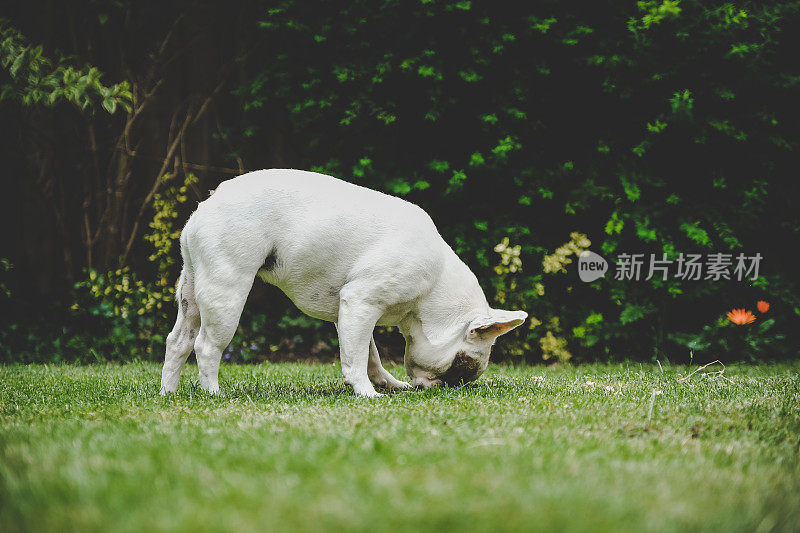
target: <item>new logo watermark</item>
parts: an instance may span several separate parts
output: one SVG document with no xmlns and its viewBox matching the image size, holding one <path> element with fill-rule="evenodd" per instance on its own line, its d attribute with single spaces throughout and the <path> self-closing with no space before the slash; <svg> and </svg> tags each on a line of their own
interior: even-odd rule
<svg viewBox="0 0 800 533">
<path fill-rule="evenodd" d="M 584 282 L 591 282 L 604 276 L 608 269 L 608 263 L 603 257 L 593 252 L 586 250 L 579 255 L 578 266 L 579 278 Z"/>
<path fill-rule="evenodd" d="M 664 282 L 668 279 L 717 281 L 721 280 L 754 281 L 758 279 L 760 264 L 763 257 L 759 252 L 753 255 L 716 253 L 700 254 L 681 254 L 675 259 L 668 259 L 666 254 L 661 254 L 660 258 L 655 254 L 641 254 L 619 253 L 614 264 L 614 280 L 649 280 L 659 276 Z M 599 254 L 586 250 L 579 255 L 578 266 L 578 275 L 582 282 L 591 282 L 603 277 L 609 269 L 608 262 Z"/>
</svg>

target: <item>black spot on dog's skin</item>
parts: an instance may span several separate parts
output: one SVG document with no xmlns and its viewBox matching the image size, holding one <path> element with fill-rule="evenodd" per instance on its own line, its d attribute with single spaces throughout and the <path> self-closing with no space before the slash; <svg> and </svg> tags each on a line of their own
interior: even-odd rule
<svg viewBox="0 0 800 533">
<path fill-rule="evenodd" d="M 181 301 L 181 308 L 184 315 L 186 315 L 186 314 L 188 310 L 188 301 L 186 298 L 182 298 Z"/>
<path fill-rule="evenodd" d="M 273 247 L 270 251 L 266 257 L 263 264 L 261 268 L 262 269 L 270 271 L 274 269 L 277 264 L 277 256 L 276 251 Z"/>
<path fill-rule="evenodd" d="M 472 357 L 467 356 L 464 351 L 458 351 L 450 367 L 441 377 L 442 381 L 448 385 L 452 386 L 469 382 L 475 380 L 480 370 L 480 362 Z"/>
</svg>

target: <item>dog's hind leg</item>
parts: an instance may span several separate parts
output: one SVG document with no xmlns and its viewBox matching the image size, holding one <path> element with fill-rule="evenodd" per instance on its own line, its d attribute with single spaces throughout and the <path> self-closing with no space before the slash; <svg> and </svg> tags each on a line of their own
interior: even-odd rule
<svg viewBox="0 0 800 533">
<path fill-rule="evenodd" d="M 252 285 L 253 278 L 249 278 L 249 282 L 235 283 L 223 283 L 221 279 L 215 282 L 215 291 L 222 292 L 217 297 L 201 298 L 199 302 L 201 321 L 200 331 L 194 344 L 198 367 L 201 388 L 213 394 L 219 392 L 218 375 L 222 352 L 230 342 L 236 330 L 243 308 Z"/>
<path fill-rule="evenodd" d="M 370 342 L 370 348 L 368 364 L 368 375 L 372 383 L 377 386 L 385 387 L 391 389 L 407 389 L 412 387 L 408 382 L 400 381 L 393 376 L 382 366 L 379 353 L 373 337 Z"/>
<path fill-rule="evenodd" d="M 167 338 L 166 345 L 165 361 L 162 370 L 162 378 L 160 391 L 162 395 L 176 391 L 179 383 L 181 370 L 193 348 L 200 326 L 200 316 L 194 293 L 194 281 L 190 266 L 186 261 L 177 288 L 178 313 L 176 323 Z"/>
</svg>

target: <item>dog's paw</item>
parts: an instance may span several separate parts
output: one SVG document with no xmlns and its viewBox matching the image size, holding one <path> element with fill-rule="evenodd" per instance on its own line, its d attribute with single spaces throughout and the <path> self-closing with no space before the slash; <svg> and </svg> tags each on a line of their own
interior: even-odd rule
<svg viewBox="0 0 800 533">
<path fill-rule="evenodd" d="M 399 380 L 384 370 L 379 376 L 371 375 L 370 377 L 372 383 L 376 386 L 385 388 L 391 390 L 404 390 L 412 388 L 411 384 L 407 382 Z"/>
<path fill-rule="evenodd" d="M 395 379 L 393 382 L 385 384 L 387 388 L 395 390 L 404 390 L 411 389 L 412 385 L 409 382 L 397 380 Z"/>
<path fill-rule="evenodd" d="M 355 394 L 359 396 L 367 398 L 371 398 L 380 397 L 385 395 L 376 391 L 371 383 L 367 383 L 362 385 L 354 385 L 353 388 Z"/>
</svg>

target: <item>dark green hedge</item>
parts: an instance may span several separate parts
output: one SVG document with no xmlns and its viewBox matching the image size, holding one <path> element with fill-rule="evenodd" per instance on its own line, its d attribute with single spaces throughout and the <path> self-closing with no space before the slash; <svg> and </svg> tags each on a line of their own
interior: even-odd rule
<svg viewBox="0 0 800 533">
<path fill-rule="evenodd" d="M 250 2 L 238 18 L 236 71 L 222 90 L 229 112 L 218 112 L 213 144 L 226 152 L 221 166 L 252 168 L 279 166 L 314 169 L 406 198 L 426 208 L 457 253 L 474 269 L 493 306 L 527 309 L 535 327 L 520 328 L 498 345 L 497 358 L 597 360 L 620 359 L 775 359 L 795 356 L 798 347 L 799 281 L 796 248 L 800 234 L 798 171 L 800 2 L 615 1 L 506 3 L 467 1 Z M 675 261 L 683 254 L 731 254 L 733 271 L 738 254 L 763 256 L 757 280 L 686 280 L 675 277 L 676 263 L 668 280 L 615 280 L 614 259 L 623 254 L 644 254 L 644 279 L 650 255 Z M 333 330 L 303 321 L 280 294 L 259 289 L 235 340 L 234 354 L 249 346 L 291 345 L 298 334 L 307 346 L 330 339 Z M 109 330 L 110 354 L 136 352 L 116 342 L 146 343 L 149 356 L 158 358 L 169 319 L 123 320 L 103 306 L 88 311 Z M 588 284 L 578 280 L 576 254 L 588 248 L 613 263 L 605 278 Z M 753 325 L 735 326 L 725 316 L 731 308 L 747 308 L 758 315 Z M 139 251 L 128 258 L 145 282 L 153 279 L 135 258 L 148 256 Z M 6 330 L 6 355 L 26 342 Z M 215 187 L 222 175 L 204 172 L 200 189 Z M 755 311 L 758 299 L 771 303 L 766 314 Z M 69 323 L 81 338 L 84 317 Z M 83 353 L 93 340 L 74 341 Z M 201 19 L 210 35 L 216 21 Z M 169 27 L 170 21 L 154 20 L 153 27 Z"/>
<path fill-rule="evenodd" d="M 268 52 L 249 57 L 250 79 L 240 87 L 246 122 L 240 145 L 246 158 L 275 141 L 276 123 L 282 133 L 279 141 L 292 148 L 292 159 L 356 182 L 407 197 L 427 208 L 448 240 L 481 278 L 490 299 L 503 292 L 507 305 L 525 308 L 543 324 L 518 335 L 533 361 L 539 358 L 540 341 L 550 330 L 576 358 L 657 357 L 688 358 L 690 349 L 725 358 L 778 357 L 793 344 L 782 336 L 798 316 L 796 251 L 800 224 L 797 207 L 798 101 L 800 30 L 797 2 L 638 2 L 544 3 L 420 2 L 285 3 L 265 14 L 258 24 Z M 587 235 L 591 249 L 613 260 L 620 253 L 666 254 L 673 260 L 681 253 L 763 255 L 758 281 L 619 281 L 610 276 L 588 285 L 577 281 L 576 262 L 566 265 L 566 273 L 543 273 L 542 259 L 570 239 L 572 231 Z M 728 327 L 724 312 L 735 306 L 754 309 L 757 299 L 769 300 L 773 307 L 751 327 Z M 493 270 L 500 257 L 491 250 L 506 237 L 521 248 L 522 271 L 501 274 Z"/>
</svg>

